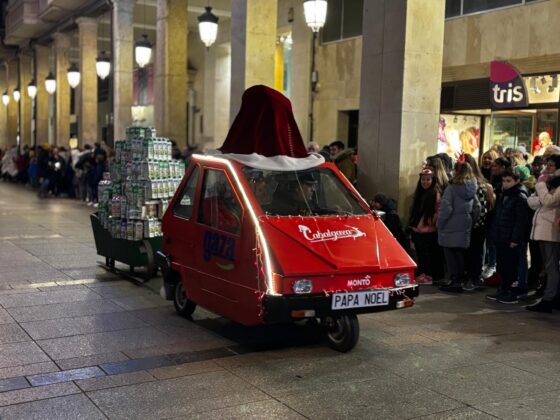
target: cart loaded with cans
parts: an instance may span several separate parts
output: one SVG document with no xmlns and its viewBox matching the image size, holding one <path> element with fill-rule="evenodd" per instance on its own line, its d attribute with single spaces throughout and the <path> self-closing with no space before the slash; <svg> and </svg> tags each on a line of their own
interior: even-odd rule
<svg viewBox="0 0 560 420">
<path fill-rule="evenodd" d="M 130 127 L 126 129 L 127 139 L 115 142 L 115 158 L 109 165 L 109 171 L 104 173 L 98 187 L 98 199 L 99 203 L 97 212 L 91 215 L 91 222 L 98 254 L 105 257 L 104 268 L 144 282 L 156 275 L 158 269 L 154 258 L 157 251 L 162 249 L 161 219 L 185 172 L 185 161 L 172 159 L 172 143 L 166 138 L 156 137 L 155 129 L 144 127 Z M 118 268 L 116 262 L 130 266 L 127 272 Z M 144 273 L 139 277 L 134 269 L 144 267 Z"/>
</svg>

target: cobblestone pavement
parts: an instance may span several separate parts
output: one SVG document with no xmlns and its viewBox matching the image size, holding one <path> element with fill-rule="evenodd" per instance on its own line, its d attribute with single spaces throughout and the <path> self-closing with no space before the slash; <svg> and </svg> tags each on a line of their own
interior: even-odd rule
<svg viewBox="0 0 560 420">
<path fill-rule="evenodd" d="M 176 316 L 171 304 L 156 294 L 162 279 L 154 279 L 146 285 L 137 285 L 99 267 L 88 216 L 92 209 L 76 201 L 60 199 L 38 200 L 32 191 L 0 182 L 0 419 L 113 419 L 164 418 L 205 419 L 240 418 L 287 419 L 310 418 L 404 418 L 463 419 L 560 418 L 560 312 L 545 316 L 526 312 L 521 305 L 502 306 L 484 301 L 482 292 L 457 296 L 435 292 L 430 286 L 424 286 L 417 304 L 413 309 L 360 316 L 361 336 L 358 347 L 346 355 L 329 350 L 312 327 L 302 325 L 244 328 L 197 308 L 194 323 Z"/>
</svg>

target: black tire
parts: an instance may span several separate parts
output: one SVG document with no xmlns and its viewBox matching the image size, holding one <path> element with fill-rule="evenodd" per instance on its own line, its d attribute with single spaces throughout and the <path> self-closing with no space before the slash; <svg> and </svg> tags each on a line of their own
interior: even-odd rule
<svg viewBox="0 0 560 420">
<path fill-rule="evenodd" d="M 106 266 L 110 269 L 114 269 L 115 267 L 115 260 L 111 258 L 107 257 L 106 258 L 106 263 L 105 261 Z"/>
<path fill-rule="evenodd" d="M 175 286 L 174 300 L 174 306 L 177 313 L 182 316 L 186 317 L 190 317 L 196 309 L 196 304 L 188 299 L 184 289 L 183 283 L 180 279 Z"/>
<path fill-rule="evenodd" d="M 326 317 L 323 321 L 326 331 L 326 336 L 330 347 L 335 350 L 341 352 L 347 352 L 354 348 L 358 342 L 360 330 L 359 327 L 359 323 L 356 315 L 345 315 L 338 317 Z"/>
</svg>

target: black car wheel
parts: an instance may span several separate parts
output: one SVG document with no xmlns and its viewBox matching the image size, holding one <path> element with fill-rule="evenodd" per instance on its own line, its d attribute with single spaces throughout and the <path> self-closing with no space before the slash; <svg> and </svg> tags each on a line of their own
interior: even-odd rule
<svg viewBox="0 0 560 420">
<path fill-rule="evenodd" d="M 183 284 L 180 279 L 175 286 L 174 301 L 174 305 L 176 310 L 179 315 L 186 317 L 190 317 L 196 309 L 196 303 L 189 300 L 186 294 Z"/>
<path fill-rule="evenodd" d="M 345 315 L 338 317 L 326 317 L 323 321 L 323 325 L 325 326 L 327 339 L 330 347 L 340 352 L 347 352 L 355 347 L 359 338 L 359 323 L 356 315 Z"/>
</svg>

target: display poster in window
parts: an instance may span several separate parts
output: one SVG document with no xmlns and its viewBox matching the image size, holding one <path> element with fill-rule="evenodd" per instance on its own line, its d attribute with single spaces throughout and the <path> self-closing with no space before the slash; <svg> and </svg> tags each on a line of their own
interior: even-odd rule
<svg viewBox="0 0 560 420">
<path fill-rule="evenodd" d="M 478 159 L 480 148 L 480 139 L 481 117 L 468 115 L 441 114 L 439 119 L 438 136 L 438 153 L 445 153 L 454 158 L 458 158 L 463 153 L 469 154 Z"/>
</svg>

